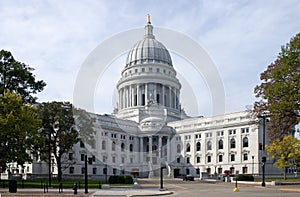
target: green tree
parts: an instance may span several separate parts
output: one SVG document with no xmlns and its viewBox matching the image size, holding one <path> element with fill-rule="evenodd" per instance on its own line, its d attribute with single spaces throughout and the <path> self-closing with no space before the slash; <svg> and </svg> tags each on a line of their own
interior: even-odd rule
<svg viewBox="0 0 300 197">
<path fill-rule="evenodd" d="M 273 166 L 275 166 L 281 170 L 283 169 L 284 173 L 284 179 L 286 179 L 286 168 L 289 167 L 298 167 L 300 164 L 300 140 L 298 140 L 293 136 L 291 135 L 283 137 L 280 141 L 279 139 L 272 141 L 271 145 L 266 145 L 266 149 L 268 153 L 272 158 L 276 159 L 276 161 Z"/>
<path fill-rule="evenodd" d="M 1 97 L 0 95 L 0 151 L 2 170 L 6 168 L 7 163 L 15 162 L 22 166 L 26 162 L 32 162 L 32 154 L 37 156 L 37 152 L 41 144 L 41 142 L 38 130 L 42 121 L 38 118 L 36 109 L 28 105 L 24 105 L 21 97 L 14 93 L 12 93 L 7 89 Z"/>
<path fill-rule="evenodd" d="M 256 97 L 261 99 L 254 103 L 254 111 L 256 114 L 263 115 L 266 113 L 270 116 L 270 121 L 268 127 L 268 135 L 271 140 L 281 139 L 286 135 L 291 134 L 295 129 L 295 125 L 299 124 L 300 112 L 300 42 L 300 33 L 291 39 L 289 43 L 282 47 L 280 52 L 275 62 L 270 64 L 267 69 L 260 76 L 262 83 L 254 88 L 254 92 Z"/>
<path fill-rule="evenodd" d="M 69 151 L 73 146 L 74 144 L 78 142 L 78 132 L 75 127 L 75 121 L 73 117 L 73 107 L 71 103 L 67 102 L 49 102 L 47 103 L 43 103 L 38 106 L 38 111 L 39 115 L 42 120 L 42 123 L 40 131 L 45 137 L 45 147 L 41 151 L 42 159 L 48 162 L 49 155 L 49 151 L 55 158 L 58 171 L 58 181 L 61 181 L 62 173 L 62 163 L 63 155 Z"/>
<path fill-rule="evenodd" d="M 28 103 L 34 103 L 37 98 L 31 95 L 36 93 L 41 92 L 46 84 L 42 80 L 38 81 L 35 80 L 35 77 L 30 71 L 31 68 L 27 65 L 16 60 L 9 51 L 1 50 L 0 53 L 0 95 L 3 94 L 6 89 L 9 89 L 13 93 L 17 93 L 22 96 L 23 102 Z"/>
</svg>

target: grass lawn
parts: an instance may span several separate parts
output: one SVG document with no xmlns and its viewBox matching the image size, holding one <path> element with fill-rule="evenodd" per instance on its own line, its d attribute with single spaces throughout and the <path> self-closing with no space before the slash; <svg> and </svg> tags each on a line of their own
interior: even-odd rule
<svg viewBox="0 0 300 197">
<path fill-rule="evenodd" d="M 274 181 L 283 182 L 300 182 L 300 178 L 287 178 L 286 181 L 283 177 L 281 178 L 265 178 L 265 181 L 268 182 Z M 258 178 L 255 178 L 255 182 L 262 182 L 262 179 Z"/>
<path fill-rule="evenodd" d="M 18 189 L 19 188 L 43 188 L 45 184 L 46 185 L 48 184 L 48 180 L 27 180 L 21 181 L 23 180 L 17 180 Z M 78 189 L 80 189 L 84 188 L 84 180 L 62 180 L 63 188 L 73 188 L 75 182 L 76 184 L 77 182 Z M 91 188 L 101 188 L 101 185 L 106 183 L 104 182 L 106 181 L 89 180 L 88 183 L 88 187 Z M 0 187 L 4 188 L 8 188 L 8 181 L 6 180 L 1 180 L 0 185 Z M 54 179 L 51 183 L 52 188 L 57 188 L 58 190 L 59 185 L 57 181 L 55 180 Z M 111 184 L 109 185 L 116 186 L 131 186 L 134 184 Z"/>
</svg>

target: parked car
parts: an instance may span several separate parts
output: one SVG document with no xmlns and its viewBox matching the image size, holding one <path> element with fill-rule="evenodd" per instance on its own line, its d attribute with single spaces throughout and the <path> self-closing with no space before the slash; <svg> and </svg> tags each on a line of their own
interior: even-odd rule
<svg viewBox="0 0 300 197">
<path fill-rule="evenodd" d="M 186 175 L 183 177 L 183 181 L 194 181 L 194 177 L 191 175 Z"/>
</svg>

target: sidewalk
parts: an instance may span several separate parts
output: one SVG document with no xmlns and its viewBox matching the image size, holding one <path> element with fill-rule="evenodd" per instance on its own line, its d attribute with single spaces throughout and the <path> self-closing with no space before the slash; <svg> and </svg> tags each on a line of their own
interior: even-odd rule
<svg viewBox="0 0 300 197">
<path fill-rule="evenodd" d="M 127 196 L 125 197 L 134 196 L 152 196 L 169 195 L 173 193 L 172 191 L 159 191 L 159 189 L 155 188 L 147 188 L 143 189 L 143 188 L 138 189 L 130 187 L 126 188 L 121 188 L 99 189 L 89 189 L 89 193 L 85 194 L 83 189 L 79 190 L 77 195 L 74 195 L 73 190 L 71 189 L 64 189 L 62 193 L 58 193 L 58 189 L 50 189 L 45 194 L 43 189 L 19 189 L 18 188 L 17 193 L 9 193 L 8 188 L 0 188 L 0 197 L 6 197 L 6 196 L 10 197 L 15 196 L 20 197 L 24 196 L 28 197 L 30 196 L 35 197 L 40 196 L 55 197 L 59 196 L 68 197 L 86 197 L 91 196 L 89 197 L 111 196 Z"/>
</svg>

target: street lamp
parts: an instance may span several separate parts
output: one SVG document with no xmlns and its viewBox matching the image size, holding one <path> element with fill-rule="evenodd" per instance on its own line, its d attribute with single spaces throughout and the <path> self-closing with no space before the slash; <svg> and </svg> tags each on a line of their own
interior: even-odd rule
<svg viewBox="0 0 300 197">
<path fill-rule="evenodd" d="M 265 150 L 265 140 L 266 124 L 266 116 L 262 116 L 260 115 L 256 117 L 261 118 L 262 118 L 263 122 L 263 139 L 262 150 L 263 154 L 261 159 L 262 163 L 262 182 L 261 186 L 264 187 L 265 187 L 266 183 L 265 185 L 265 165 L 266 161 Z"/>
<path fill-rule="evenodd" d="M 254 156 L 252 156 L 252 175 L 254 175 Z"/>
</svg>

